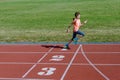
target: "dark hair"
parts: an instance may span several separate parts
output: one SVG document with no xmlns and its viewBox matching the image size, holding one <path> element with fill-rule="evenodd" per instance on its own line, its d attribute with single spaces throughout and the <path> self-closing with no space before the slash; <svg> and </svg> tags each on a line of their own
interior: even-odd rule
<svg viewBox="0 0 120 80">
<path fill-rule="evenodd" d="M 75 19 L 76 18 L 73 18 L 73 22 Z"/>
<path fill-rule="evenodd" d="M 80 12 L 75 12 L 75 16 L 76 18 L 79 14 L 80 16 Z"/>
</svg>

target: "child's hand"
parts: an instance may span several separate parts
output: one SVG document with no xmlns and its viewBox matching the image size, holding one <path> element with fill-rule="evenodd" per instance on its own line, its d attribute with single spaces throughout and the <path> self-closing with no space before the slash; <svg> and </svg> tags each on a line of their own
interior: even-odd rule
<svg viewBox="0 0 120 80">
<path fill-rule="evenodd" d="M 71 30 L 67 29 L 66 33 L 69 33 L 70 31 Z"/>
<path fill-rule="evenodd" d="M 87 20 L 85 20 L 84 23 L 85 24 L 89 21 Z"/>
</svg>

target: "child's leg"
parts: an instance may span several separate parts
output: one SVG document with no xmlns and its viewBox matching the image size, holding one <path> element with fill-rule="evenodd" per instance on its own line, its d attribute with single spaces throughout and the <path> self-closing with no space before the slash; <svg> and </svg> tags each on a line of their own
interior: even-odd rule
<svg viewBox="0 0 120 80">
<path fill-rule="evenodd" d="M 79 39 L 83 37 L 83 35 L 77 35 L 77 36 Z"/>
<path fill-rule="evenodd" d="M 69 46 L 72 42 L 74 40 L 70 40 L 66 45 L 67 46 Z"/>
<path fill-rule="evenodd" d="M 76 39 L 76 32 L 73 32 L 73 37 L 72 38 L 65 46 L 69 47 L 69 46 L 72 42 L 74 39 L 75 37 Z"/>
<path fill-rule="evenodd" d="M 78 33 L 77 38 L 79 38 L 79 39 L 85 36 L 84 32 L 78 31 L 77 30 L 77 35 Z"/>
<path fill-rule="evenodd" d="M 77 32 L 78 35 L 79 33 L 78 38 L 81 38 L 85 36 L 84 32 L 78 31 Z"/>
</svg>

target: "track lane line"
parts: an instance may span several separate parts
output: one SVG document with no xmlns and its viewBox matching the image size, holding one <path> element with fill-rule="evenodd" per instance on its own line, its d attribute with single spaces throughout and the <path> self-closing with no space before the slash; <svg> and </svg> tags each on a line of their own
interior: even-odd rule
<svg viewBox="0 0 120 80">
<path fill-rule="evenodd" d="M 48 54 L 49 53 L 54 49 L 54 47 L 52 48 L 47 52 L 46 51 L 45 55 L 41 56 L 43 57 L 41 58 L 36 62 L 38 63 L 35 63 L 23 76 L 21 77 L 24 78 L 35 68 L 37 64 L 45 58 Z"/>
<path fill-rule="evenodd" d="M 43 79 L 31 78 L 23 78 L 25 79 L 21 78 L 0 78 L 0 80 L 55 80 L 53 79 Z"/>
<path fill-rule="evenodd" d="M 0 54 L 4 54 L 2 53 L 9 54 L 36 54 L 34 53 L 38 54 L 45 53 L 48 51 L 44 52 L 0 52 Z M 51 52 L 54 53 L 75 53 L 73 52 Z"/>
<path fill-rule="evenodd" d="M 7 54 L 38 54 L 47 53 L 45 52 L 0 52 L 0 54 L 4 54 L 2 53 Z M 88 54 L 120 54 L 120 52 L 85 52 Z M 49 54 L 56 53 L 67 54 L 72 53 L 70 54 L 74 54 L 74 52 L 53 52 Z M 80 51 L 79 53 L 81 53 Z"/>
<path fill-rule="evenodd" d="M 79 45 L 78 49 L 77 49 L 72 58 L 65 71 L 60 79 L 60 80 L 64 80 L 65 77 L 67 73 L 73 62 L 79 51 L 81 47 L 81 45 Z"/>
<path fill-rule="evenodd" d="M 2 65 L 10 64 L 8 65 L 21 64 L 29 64 L 27 65 L 31 64 L 35 64 L 35 63 L 23 62 L 0 62 L 0 65 L 4 64 Z M 99 64 L 94 64 L 92 65 L 101 66 L 120 66 L 120 64 L 108 64 L 110 63 L 103 64 L 97 63 Z M 51 64 L 60 65 L 68 65 L 68 63 L 36 63 L 38 64 L 48 64 L 53 65 Z M 85 65 L 89 65 L 91 64 L 83 63 L 72 63 L 72 65 L 82 65 L 80 66 Z"/>
<path fill-rule="evenodd" d="M 83 47 L 81 45 L 81 50 L 82 54 L 91 66 L 103 77 L 107 80 L 110 80 L 107 76 L 100 71 L 89 59 L 86 55 L 84 51 L 83 52 Z"/>
</svg>

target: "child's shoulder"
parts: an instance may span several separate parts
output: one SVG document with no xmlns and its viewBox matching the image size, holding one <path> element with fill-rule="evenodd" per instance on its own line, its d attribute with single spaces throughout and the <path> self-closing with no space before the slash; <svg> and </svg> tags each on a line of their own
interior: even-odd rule
<svg viewBox="0 0 120 80">
<path fill-rule="evenodd" d="M 79 21 L 81 20 L 79 19 L 73 18 L 73 20 L 74 22 Z"/>
<path fill-rule="evenodd" d="M 73 22 L 77 21 L 77 19 L 75 18 L 73 18 Z"/>
</svg>

